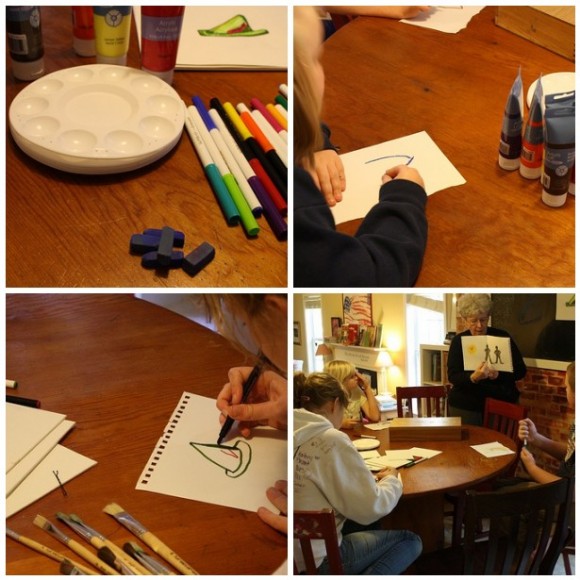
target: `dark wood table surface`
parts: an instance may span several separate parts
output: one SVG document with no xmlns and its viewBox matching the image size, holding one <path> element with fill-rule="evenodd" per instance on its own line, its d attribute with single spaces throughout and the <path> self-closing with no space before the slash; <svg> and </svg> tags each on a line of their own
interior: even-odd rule
<svg viewBox="0 0 580 580">
<path fill-rule="evenodd" d="M 444 494 L 448 492 L 455 492 L 470 489 L 505 472 L 516 459 L 516 455 L 512 454 L 494 458 L 486 458 L 470 446 L 497 441 L 512 450 L 516 450 L 515 443 L 508 437 L 498 432 L 482 427 L 462 425 L 462 440 L 390 441 L 388 429 L 376 431 L 363 427 L 349 433 L 352 439 L 362 434 L 375 436 L 380 442 L 379 452 L 383 454 L 387 449 L 408 449 L 416 447 L 443 452 L 412 467 L 399 469 L 403 484 L 403 495 L 396 508 L 383 521 L 384 528 L 409 529 L 421 535 L 424 551 L 432 551 L 443 547 Z"/>
<path fill-rule="evenodd" d="M 255 513 L 135 489 L 136 483 L 184 390 L 214 399 L 226 380 L 228 368 L 250 362 L 219 335 L 167 310 L 128 295 L 105 294 L 7 295 L 6 365 L 7 377 L 20 382 L 16 394 L 40 400 L 44 409 L 65 414 L 77 424 L 63 442 L 66 447 L 97 461 L 97 465 L 66 484 L 67 497 L 58 489 L 8 519 L 9 527 L 75 559 L 81 559 L 31 522 L 39 513 L 56 523 L 55 512 L 75 513 L 118 545 L 137 539 L 101 509 L 115 501 L 137 518 L 201 574 L 272 574 L 287 558 L 287 538 L 264 524 Z M 58 574 L 58 563 L 7 538 L 6 543 L 6 573 L 11 574 Z M 73 531 L 67 530 L 76 539 L 82 542 Z M 264 505 L 270 505 L 264 493 Z"/>
<path fill-rule="evenodd" d="M 459 34 L 448 34 L 381 18 L 360 17 L 343 27 L 325 43 L 322 62 L 326 73 L 325 103 L 322 116 L 333 131 L 332 140 L 344 153 L 425 130 L 466 180 L 466 184 L 438 192 L 428 198 L 427 209 L 429 236 L 423 266 L 416 285 L 424 287 L 572 287 L 575 283 L 575 199 L 570 194 L 563 208 L 551 208 L 542 203 L 540 182 L 524 180 L 517 172 L 504 172 L 497 164 L 499 137 L 508 93 L 521 64 L 525 91 L 540 74 L 575 70 L 574 63 L 494 25 L 495 7 L 486 7 Z M 360 219 L 338 226 L 342 232 L 355 233 Z"/>
<path fill-rule="evenodd" d="M 277 240 L 263 216 L 259 221 L 261 231 L 256 238 L 247 238 L 241 225 L 227 226 L 186 130 L 172 151 L 153 164 L 131 172 L 105 176 L 76 175 L 53 169 L 36 161 L 21 151 L 12 138 L 7 122 L 6 153 L 6 283 L 11 287 L 287 287 L 287 243 Z M 246 72 L 176 71 L 173 87 L 189 106 L 191 95 L 198 95 L 207 103 L 212 96 L 236 104 L 257 97 L 264 102 L 272 102 L 280 84 L 288 82 L 286 72 Z M 167 225 L 186 233 L 186 250 L 190 251 L 206 240 L 216 248 L 215 260 L 193 279 L 181 269 L 164 273 L 142 268 L 139 257 L 129 255 L 129 242 L 132 234 Z M 71 7 L 42 6 L 42 13 L 46 74 L 65 68 L 95 63 L 95 58 L 81 58 L 72 51 Z M 8 109 L 12 101 L 28 83 L 15 81 L 7 61 L 6 105 Z M 137 39 L 134 26 L 128 57 L 128 66 L 141 68 Z"/>
</svg>

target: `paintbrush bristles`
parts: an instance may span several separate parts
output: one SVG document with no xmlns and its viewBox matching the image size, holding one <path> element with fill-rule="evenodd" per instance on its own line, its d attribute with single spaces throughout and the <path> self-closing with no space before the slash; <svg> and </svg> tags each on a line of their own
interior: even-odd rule
<svg viewBox="0 0 580 580">
<path fill-rule="evenodd" d="M 33 519 L 33 524 L 43 529 L 48 530 L 52 529 L 53 527 L 49 520 L 43 516 L 39 514 Z"/>
<path fill-rule="evenodd" d="M 124 512 L 125 510 L 118 504 L 114 503 L 110 503 L 103 508 L 103 511 L 108 514 L 114 516 Z"/>
</svg>

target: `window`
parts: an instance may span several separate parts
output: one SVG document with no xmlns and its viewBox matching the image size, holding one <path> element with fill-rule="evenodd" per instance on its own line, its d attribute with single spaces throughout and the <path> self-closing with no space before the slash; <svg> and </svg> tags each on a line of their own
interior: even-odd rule
<svg viewBox="0 0 580 580">
<path fill-rule="evenodd" d="M 308 372 L 322 371 L 324 364 L 323 357 L 315 355 L 318 344 L 323 341 L 323 328 L 322 305 L 320 295 L 306 295 L 303 297 L 304 305 L 305 327 L 304 331 L 306 352 L 307 356 L 306 367 Z"/>
</svg>

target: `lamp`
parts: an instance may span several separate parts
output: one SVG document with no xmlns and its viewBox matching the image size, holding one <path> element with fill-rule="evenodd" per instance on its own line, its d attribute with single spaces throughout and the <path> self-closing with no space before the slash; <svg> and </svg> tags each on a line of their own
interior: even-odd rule
<svg viewBox="0 0 580 580">
<path fill-rule="evenodd" d="M 385 350 L 381 350 L 378 355 L 376 361 L 375 366 L 383 369 L 387 367 L 393 366 L 393 362 L 389 352 Z"/>
<path fill-rule="evenodd" d="M 325 342 L 319 344 L 316 351 L 315 356 L 325 356 L 332 355 L 333 351 L 331 349 Z"/>
<path fill-rule="evenodd" d="M 389 352 L 385 350 L 381 350 L 378 355 L 374 366 L 380 369 L 378 373 L 379 377 L 378 384 L 378 393 L 379 395 L 388 393 L 387 382 L 387 367 L 393 366 L 393 362 Z"/>
</svg>

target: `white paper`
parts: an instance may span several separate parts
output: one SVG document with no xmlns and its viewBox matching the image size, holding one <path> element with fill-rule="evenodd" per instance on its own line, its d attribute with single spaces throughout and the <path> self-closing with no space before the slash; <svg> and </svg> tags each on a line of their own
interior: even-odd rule
<svg viewBox="0 0 580 580">
<path fill-rule="evenodd" d="M 215 400 L 185 392 L 177 406 L 137 483 L 136 489 L 150 491 L 183 498 L 252 511 L 263 505 L 267 505 L 266 490 L 278 480 L 287 479 L 287 432 L 264 427 L 255 428 L 251 439 L 243 439 L 235 430 L 222 442 L 223 450 L 215 446 L 220 428 Z M 192 447 L 191 442 L 198 444 L 199 451 Z"/>
<path fill-rule="evenodd" d="M 331 209 L 337 224 L 364 217 L 372 207 L 378 203 L 382 177 L 387 170 L 397 165 L 407 164 L 420 172 L 425 184 L 425 189 L 428 195 L 453 186 L 464 184 L 465 180 L 426 132 L 422 131 L 418 133 L 357 150 L 340 156 L 345 169 L 346 189 L 343 195 L 343 200 Z"/>
<path fill-rule="evenodd" d="M 54 429 L 19 462 L 6 474 L 6 496 L 10 495 L 14 490 L 53 449 L 75 424 L 73 421 L 65 420 Z"/>
<path fill-rule="evenodd" d="M 487 335 L 481 336 L 462 336 L 462 347 L 464 363 L 464 369 L 468 371 L 476 370 L 480 366 L 482 362 L 486 362 L 498 371 L 513 372 L 513 364 L 509 337 L 499 337 Z"/>
<path fill-rule="evenodd" d="M 410 450 L 414 457 L 431 458 L 443 452 L 441 451 L 415 447 Z"/>
<path fill-rule="evenodd" d="M 369 423 L 365 424 L 365 428 L 375 431 L 386 429 L 390 426 L 388 422 L 379 422 L 377 423 Z"/>
<path fill-rule="evenodd" d="M 199 69 L 258 69 L 285 70 L 287 66 L 287 7 L 281 6 L 186 6 L 177 56 L 176 70 Z M 238 14 L 243 15 L 253 30 L 267 29 L 268 33 L 260 36 L 248 37 L 203 37 L 197 31 L 201 29 L 211 29 L 227 21 Z M 140 8 L 135 6 L 135 20 L 140 43 L 141 27 Z"/>
<path fill-rule="evenodd" d="M 44 410 L 10 403 L 6 403 L 6 472 L 8 472 L 45 438 L 51 431 L 65 419 L 65 415 Z"/>
<path fill-rule="evenodd" d="M 471 446 L 474 450 L 488 458 L 490 458 L 514 454 L 515 452 L 511 450 L 507 447 L 500 443 L 496 441 L 491 443 L 476 445 Z"/>
<path fill-rule="evenodd" d="M 62 446 L 58 444 L 37 466 L 13 492 L 6 500 L 6 517 L 9 517 L 56 489 L 61 487 L 53 472 L 58 470 L 58 477 L 63 485 L 96 464 L 97 462 Z"/>
<path fill-rule="evenodd" d="M 405 19 L 400 21 L 402 22 L 421 27 L 428 28 L 448 33 L 457 33 L 466 27 L 472 18 L 482 10 L 485 6 L 433 6 L 429 12 L 422 13 L 412 19 Z"/>
</svg>

